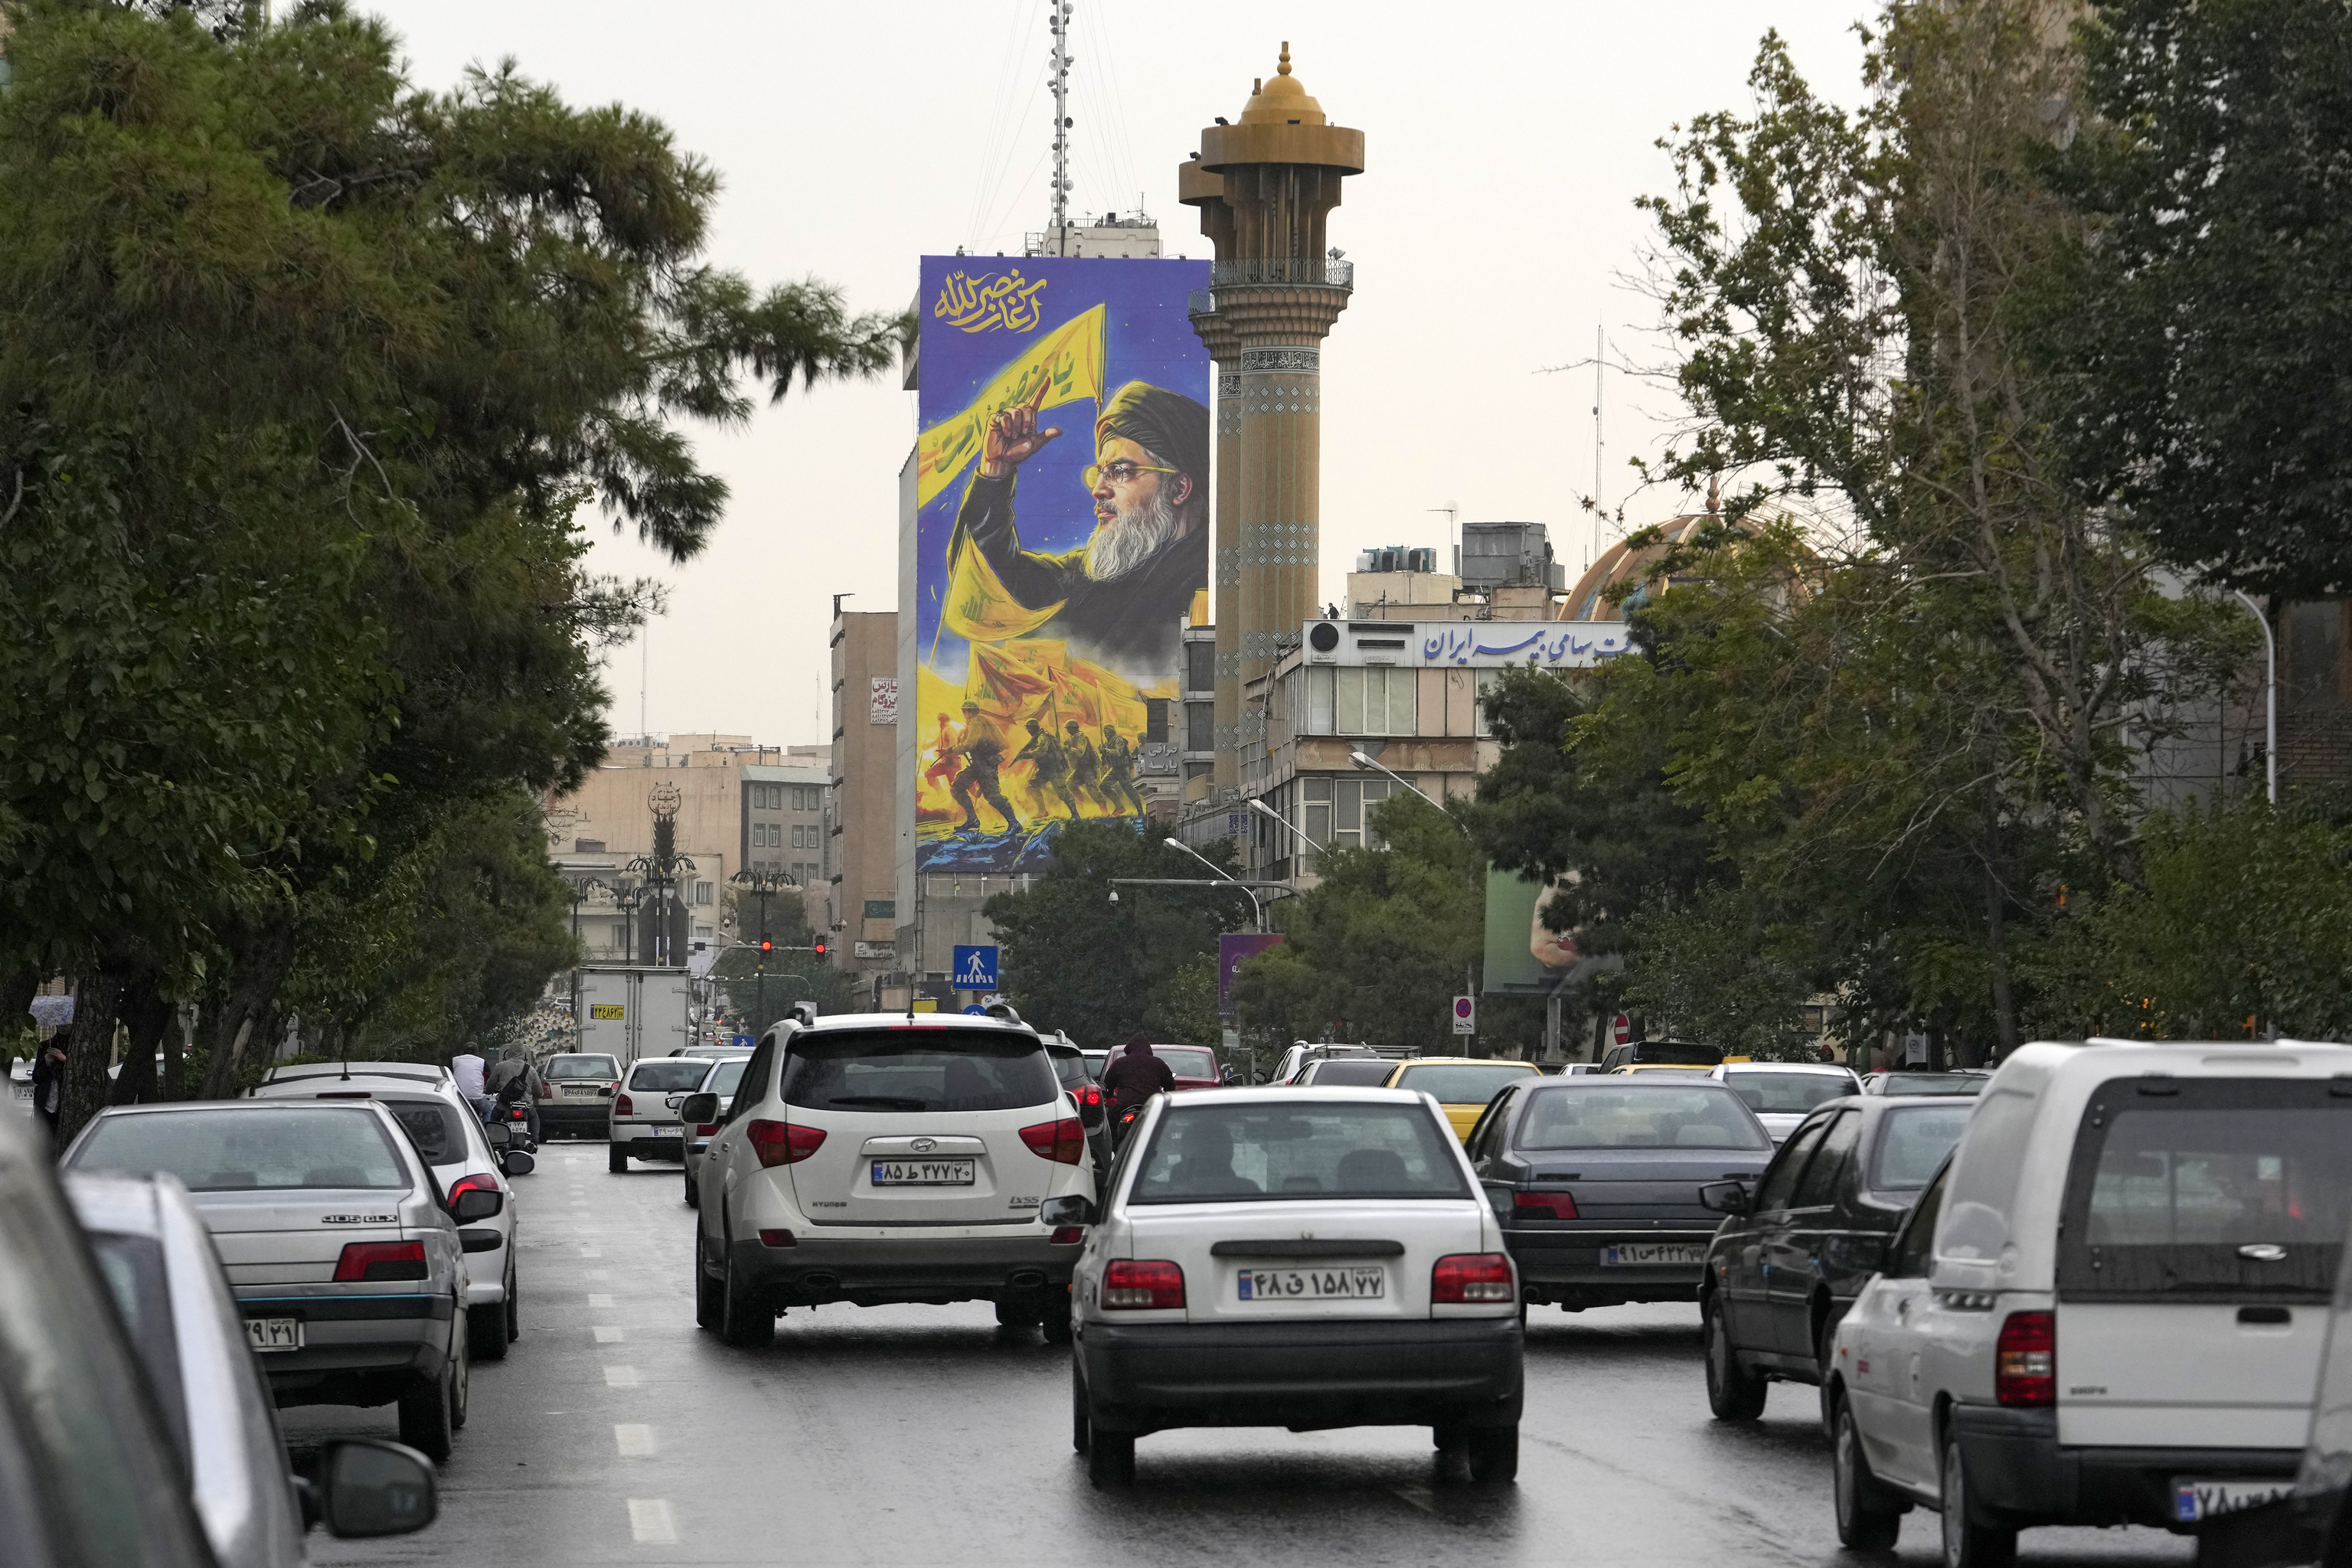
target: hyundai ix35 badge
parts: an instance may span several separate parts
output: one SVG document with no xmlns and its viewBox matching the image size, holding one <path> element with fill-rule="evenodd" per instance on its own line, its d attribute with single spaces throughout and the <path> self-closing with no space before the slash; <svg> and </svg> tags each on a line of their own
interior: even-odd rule
<svg viewBox="0 0 2352 1568">
<path fill-rule="evenodd" d="M 936 1140 L 927 1137 L 919 1137 L 911 1142 L 909 1148 L 914 1153 L 928 1153 L 937 1147 Z"/>
</svg>

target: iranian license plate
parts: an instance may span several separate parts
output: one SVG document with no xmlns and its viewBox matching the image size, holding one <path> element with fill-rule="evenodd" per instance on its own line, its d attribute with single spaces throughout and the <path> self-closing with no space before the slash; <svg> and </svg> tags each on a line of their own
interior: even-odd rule
<svg viewBox="0 0 2352 1568">
<path fill-rule="evenodd" d="M 1380 1300 L 1385 1295 L 1385 1269 L 1377 1266 L 1345 1266 L 1341 1267 L 1293 1269 L 1244 1269 L 1237 1272 L 1238 1298 L 1243 1300 Z"/>
<path fill-rule="evenodd" d="M 1628 1267 L 1674 1265 L 1699 1265 L 1705 1263 L 1706 1247 L 1705 1243 L 1671 1242 L 1667 1243 L 1635 1243 L 1603 1247 L 1599 1262 L 1605 1267 Z"/>
<path fill-rule="evenodd" d="M 919 1185 L 940 1186 L 974 1184 L 976 1162 L 971 1159 L 876 1161 L 871 1163 L 871 1181 L 873 1185 Z"/>
<path fill-rule="evenodd" d="M 245 1323 L 250 1347 L 257 1352 L 268 1352 L 301 1350 L 304 1345 L 304 1321 L 298 1318 L 246 1318 Z"/>
<path fill-rule="evenodd" d="M 2177 1522 L 2194 1522 L 2280 1500 L 2291 1495 L 2294 1485 L 2292 1478 L 2253 1480 L 2176 1478 L 2173 1482 L 2173 1514 Z"/>
<path fill-rule="evenodd" d="M 562 1085 L 561 1091 L 563 1096 L 571 1098 L 590 1098 L 595 1096 L 597 1085 Z"/>
</svg>

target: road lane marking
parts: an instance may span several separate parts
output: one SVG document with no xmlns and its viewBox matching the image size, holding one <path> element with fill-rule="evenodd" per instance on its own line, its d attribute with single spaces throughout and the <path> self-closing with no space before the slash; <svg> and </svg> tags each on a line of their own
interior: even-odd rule
<svg viewBox="0 0 2352 1568">
<path fill-rule="evenodd" d="M 587 1298 L 587 1305 L 592 1309 L 611 1309 L 614 1305 L 614 1298 L 611 1294 L 600 1293 L 588 1293 Z"/>
<path fill-rule="evenodd" d="M 677 1543 L 677 1538 L 671 1506 L 667 1499 L 633 1499 L 627 1500 L 633 1537 L 637 1543 L 662 1544 Z"/>
<path fill-rule="evenodd" d="M 607 1387 L 620 1389 L 639 1387 L 639 1377 L 636 1369 L 630 1365 L 607 1365 L 603 1369 Z"/>
<path fill-rule="evenodd" d="M 592 1327 L 595 1342 L 600 1344 L 623 1342 L 624 1337 L 623 1330 L 616 1326 L 598 1325 Z"/>
<path fill-rule="evenodd" d="M 615 1424 L 614 1430 L 619 1457 L 627 1458 L 653 1457 L 656 1450 L 654 1429 L 651 1426 L 643 1424 Z"/>
</svg>

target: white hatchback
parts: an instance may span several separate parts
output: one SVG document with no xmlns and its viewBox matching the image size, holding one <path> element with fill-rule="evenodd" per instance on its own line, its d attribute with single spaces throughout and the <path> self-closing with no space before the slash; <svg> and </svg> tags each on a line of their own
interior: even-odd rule
<svg viewBox="0 0 2352 1568">
<path fill-rule="evenodd" d="M 1098 1215 L 1089 1199 L 1073 1196 L 1046 1205 L 1047 1222 L 1090 1226 L 1074 1280 L 1073 1439 L 1097 1486 L 1131 1479 L 1137 1436 L 1166 1428 L 1216 1426 L 1283 1426 L 1297 1431 L 1355 1425 L 1429 1425 L 1442 1456 L 1460 1455 L 1477 1481 L 1508 1482 L 1516 1477 L 1522 1388 L 1521 1289 L 1498 1222 L 1442 1111 L 1427 1095 L 1398 1089 L 1265 1087 L 1156 1096 L 1149 1102 Z"/>
<path fill-rule="evenodd" d="M 1743 1100 L 1763 1125 L 1775 1146 L 1784 1142 L 1812 1110 L 1832 1100 L 1863 1092 L 1859 1079 L 1849 1068 L 1828 1064 L 1745 1061 L 1721 1064 L 1708 1075 L 1727 1084 Z"/>
</svg>

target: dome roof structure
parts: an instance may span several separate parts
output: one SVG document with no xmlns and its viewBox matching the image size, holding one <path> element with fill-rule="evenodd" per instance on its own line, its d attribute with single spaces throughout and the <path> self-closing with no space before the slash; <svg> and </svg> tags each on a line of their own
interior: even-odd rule
<svg viewBox="0 0 2352 1568">
<path fill-rule="evenodd" d="M 1658 576 L 1657 566 L 1670 549 L 1687 541 L 1706 524 L 1724 521 L 1719 511 L 1710 510 L 1671 518 L 1653 526 L 1659 538 L 1635 550 L 1622 540 L 1606 550 L 1570 588 L 1557 618 L 1570 621 L 1620 620 L 1652 596 L 1673 585 Z M 1611 604 L 1606 592 L 1622 584 L 1635 584 L 1620 604 Z M 1758 532 L 1761 522 L 1752 514 L 1733 525 L 1745 533 Z"/>
</svg>

